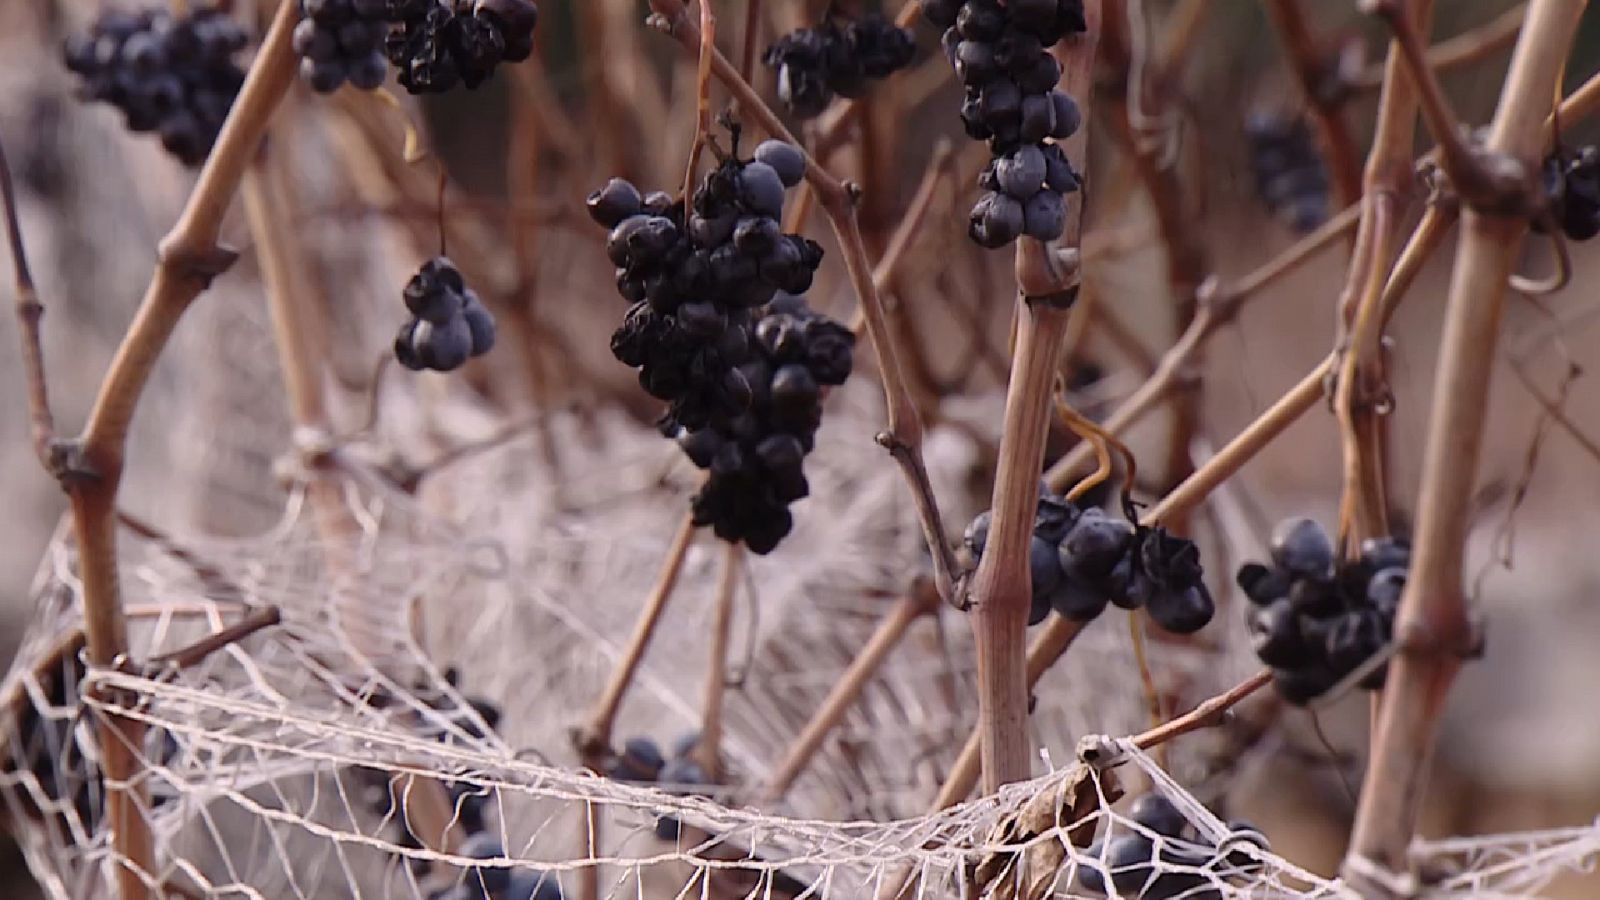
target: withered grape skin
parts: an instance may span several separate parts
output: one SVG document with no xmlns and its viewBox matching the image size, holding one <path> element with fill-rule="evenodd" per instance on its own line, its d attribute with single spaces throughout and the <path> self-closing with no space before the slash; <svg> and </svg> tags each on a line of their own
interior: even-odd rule
<svg viewBox="0 0 1600 900">
<path fill-rule="evenodd" d="M 970 139 L 988 142 L 992 159 L 977 182 L 984 191 L 969 214 L 968 235 L 976 244 L 989 249 L 1001 248 L 1024 236 L 1043 241 L 1057 240 L 1065 233 L 1067 209 L 1064 195 L 1078 190 L 1079 179 L 1056 142 L 1072 136 L 1081 126 L 1081 113 L 1072 97 L 1057 89 L 1062 69 L 1048 49 L 1065 37 L 1085 30 L 1081 0 L 1031 0 L 1002 4 L 994 0 L 923 0 L 922 16 L 945 31 L 940 42 L 965 91 L 960 111 L 961 125 Z"/>
<path fill-rule="evenodd" d="M 1331 538 L 1314 519 L 1286 519 L 1275 528 L 1270 543 L 1272 566 L 1249 562 L 1239 568 L 1236 580 L 1251 604 L 1245 618 L 1256 657 L 1272 669 L 1276 688 L 1288 702 L 1302 706 L 1325 694 L 1382 651 L 1390 641 L 1405 582 L 1410 550 L 1404 542 L 1388 537 L 1363 541 L 1356 560 L 1336 560 Z M 1387 665 L 1380 665 L 1359 682 L 1361 687 L 1375 690 L 1383 685 Z"/>
<path fill-rule="evenodd" d="M 798 119 L 818 116 L 836 96 L 855 97 L 862 95 L 869 81 L 880 80 L 909 65 L 916 53 L 913 34 L 876 14 L 867 14 L 853 21 L 843 21 L 831 14 L 823 23 L 786 34 L 766 49 L 762 60 L 775 72 L 779 99 L 787 110 Z"/>
<path fill-rule="evenodd" d="M 406 284 L 402 297 L 413 318 L 402 325 L 394 343 L 396 360 L 407 369 L 449 371 L 458 368 L 470 358 L 484 355 L 494 346 L 496 328 L 494 318 L 474 291 L 467 287 L 459 271 L 448 258 L 442 256 L 426 261 Z"/>
<path fill-rule="evenodd" d="M 1145 608 L 1153 621 L 1170 632 L 1185 634 L 1197 631 L 1211 621 L 1216 608 L 1203 582 L 1197 546 L 1158 527 L 1143 527 L 1113 518 L 1097 507 L 1080 510 L 1075 503 L 1041 488 L 1029 550 L 1030 626 L 1044 620 L 1048 608 L 1076 622 L 1093 621 L 1110 603 L 1129 609 Z M 981 558 L 988 541 L 992 513 L 985 511 L 973 519 L 965 529 L 963 543 L 975 561 Z"/>
<path fill-rule="evenodd" d="M 786 190 L 802 179 L 807 161 L 800 149 L 778 141 L 762 142 L 751 159 L 739 158 L 736 134 L 734 150 L 703 178 L 686 204 L 655 192 L 645 196 L 625 180 L 613 179 L 590 195 L 586 205 L 593 220 L 610 231 L 606 244 L 619 294 L 632 305 L 611 340 L 616 359 L 639 370 L 640 386 L 669 405 L 658 425 L 708 477 L 690 504 L 695 524 L 709 525 L 718 537 L 762 554 L 772 551 L 794 526 L 789 505 L 810 493 L 803 466 L 821 422 L 824 390 L 844 383 L 853 368 L 854 335 L 839 323 L 810 311 L 802 298 L 823 258 L 820 246 L 797 234 L 784 234 L 779 224 Z"/>
</svg>

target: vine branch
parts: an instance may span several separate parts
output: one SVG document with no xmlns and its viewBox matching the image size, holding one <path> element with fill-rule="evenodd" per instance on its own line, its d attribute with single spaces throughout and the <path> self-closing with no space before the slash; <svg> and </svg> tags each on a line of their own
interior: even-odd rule
<svg viewBox="0 0 1600 900">
<path fill-rule="evenodd" d="M 1410 876 L 1409 848 L 1418 815 L 1432 742 L 1444 701 L 1464 656 L 1478 641 L 1466 608 L 1462 578 L 1464 548 L 1486 416 L 1486 400 L 1506 287 L 1529 225 L 1523 216 L 1470 208 L 1463 216 L 1462 235 L 1452 276 L 1422 475 L 1415 550 L 1395 629 L 1400 649 L 1393 661 L 1378 717 L 1369 771 L 1358 806 L 1352 842 L 1343 870 L 1347 880 L 1367 897 L 1396 897 L 1398 880 Z M 1544 127 L 1584 5 L 1583 0 L 1532 0 L 1489 133 L 1487 148 L 1503 171 L 1535 172 L 1544 151 Z"/>
</svg>

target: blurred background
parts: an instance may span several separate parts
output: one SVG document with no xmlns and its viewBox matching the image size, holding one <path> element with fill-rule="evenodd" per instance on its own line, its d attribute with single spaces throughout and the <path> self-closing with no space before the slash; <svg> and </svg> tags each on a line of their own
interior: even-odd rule
<svg viewBox="0 0 1600 900">
<path fill-rule="evenodd" d="M 504 351 L 466 369 L 465 382 L 503 412 L 621 408 L 647 425 L 655 408 L 604 347 L 620 312 L 600 234 L 582 215 L 582 196 L 613 174 L 655 187 L 679 183 L 691 126 L 692 72 L 671 42 L 643 24 L 647 5 L 629 0 L 542 3 L 536 57 L 482 86 L 392 108 L 348 89 L 328 99 L 297 87 L 268 139 L 294 200 L 309 264 L 305 286 L 327 318 L 335 419 L 356 428 L 385 344 L 352 323 L 401 314 L 399 286 L 437 240 L 436 168 L 400 159 L 409 120 L 449 171 L 444 217 L 465 236 L 451 252 L 502 319 Z M 1467 577 L 1489 626 L 1486 657 L 1467 667 L 1452 696 L 1429 797 L 1428 834 L 1473 834 L 1591 822 L 1600 812 L 1600 727 L 1591 693 L 1600 673 L 1600 559 L 1586 551 L 1600 525 L 1600 395 L 1585 372 L 1600 362 L 1596 252 L 1575 244 L 1571 285 L 1538 301 L 1509 300 L 1503 346 L 1548 397 L 1572 377 L 1564 415 L 1590 446 L 1548 417 L 1506 363 L 1497 366 Z M 151 272 L 158 244 L 194 179 L 151 139 L 127 134 L 112 109 L 80 102 L 57 49 L 95 16 L 96 3 L 0 3 L 0 133 L 20 190 L 22 222 L 45 306 L 45 350 L 56 417 L 65 432 L 78 427 Z M 872 254 L 884 248 L 941 138 L 955 142 L 951 171 L 889 292 L 920 401 L 974 448 L 968 496 L 943 498 L 952 534 L 985 502 L 999 416 L 1010 301 L 1010 254 L 979 251 L 963 235 L 983 150 L 960 136 L 958 96 L 930 25 L 916 24 L 920 53 L 912 69 L 875 88 L 828 165 L 866 187 L 862 224 Z M 1306 105 L 1261 3 L 1206 3 L 1182 64 L 1161 87 L 1176 185 L 1202 272 L 1237 278 L 1293 243 L 1301 210 L 1271 209 L 1252 169 L 1249 121 L 1295 122 Z M 1141 457 L 1141 495 L 1160 495 L 1193 449 L 1222 444 L 1297 380 L 1331 348 L 1346 255 L 1339 243 L 1266 293 L 1211 340 L 1195 372 L 1192 417 L 1167 412 L 1139 426 L 1129 440 Z M 167 527 L 251 535 L 272 518 L 226 492 L 239 483 L 267 484 L 288 440 L 280 408 L 220 460 L 199 426 L 218 408 L 272 408 L 277 385 L 205 379 L 198 369 L 162 369 L 142 409 L 124 504 Z M 1181 330 L 1185 313 L 1170 283 L 1151 201 L 1105 114 L 1090 116 L 1092 233 L 1111 247 L 1089 270 L 1098 308 L 1072 358 L 1087 409 L 1102 413 L 1130 391 Z M 1333 872 L 1342 854 L 1366 735 L 1363 697 L 1321 714 L 1318 731 L 1304 716 L 1284 720 L 1287 748 L 1233 802 L 1272 834 L 1278 851 L 1316 871 Z M 0 548 L 0 658 L 8 660 L 34 609 L 29 585 L 65 507 L 60 492 L 32 460 L 16 353 L 0 352 L 0 492 L 9 507 Z M 1257 557 L 1272 522 L 1296 513 L 1334 522 L 1341 479 L 1336 424 L 1321 406 L 1230 481 L 1227 530 L 1237 559 Z M 1408 520 L 1418 474 L 1452 243 L 1444 245 L 1417 283 L 1392 326 L 1392 487 L 1398 521 Z M 1348 4 L 1303 0 L 1319 49 L 1348 82 L 1341 113 L 1364 156 L 1377 97 L 1366 85 L 1383 59 L 1383 31 Z M 1479 125 L 1491 117 L 1509 52 L 1501 49 L 1443 75 L 1463 120 Z M 260 312 L 259 271 L 241 214 L 223 232 L 243 256 L 199 305 Z M 1518 5 L 1497 0 L 1440 2 L 1433 35 L 1441 39 L 1494 23 Z M 831 251 L 811 302 L 844 319 L 853 303 L 820 215 L 807 231 Z M 760 32 L 767 40 L 820 16 L 824 2 L 767 1 Z M 1600 69 L 1600 16 L 1586 14 L 1568 72 L 1569 90 Z M 0 897 L 30 898 L 29 877 L 12 854 L 0 875 Z M 187 508 L 175 508 L 163 494 L 186 471 L 203 480 Z M 1554 265 L 1548 241 L 1529 240 L 1521 271 L 1547 273 Z M 1158 36 L 1175 3 L 1144 0 L 1141 8 Z M 231 13 L 257 31 L 270 9 L 236 0 Z M 1595 140 L 1596 125 L 1580 121 L 1562 129 L 1569 149 Z M 1105 72 L 1093 108 L 1103 111 L 1126 73 Z M 0 347 L 16 347 L 15 321 L 0 315 Z M 232 348 L 222 343 L 198 350 L 226 369 Z M 1571 881 L 1560 896 L 1594 896 L 1600 886 Z M 743 3 L 718 4 L 724 23 L 741 23 Z M 773 97 L 772 73 L 757 66 L 757 87 Z M 721 43 L 733 53 L 739 28 L 725 27 Z M 543 452 L 581 455 L 582 447 L 556 444 Z M 1408 223 L 1421 214 L 1421 188 L 1408 207 Z"/>
</svg>

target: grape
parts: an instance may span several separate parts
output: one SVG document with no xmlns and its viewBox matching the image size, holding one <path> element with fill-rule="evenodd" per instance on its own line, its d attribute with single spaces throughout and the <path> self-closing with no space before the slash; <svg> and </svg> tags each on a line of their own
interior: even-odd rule
<svg viewBox="0 0 1600 900">
<path fill-rule="evenodd" d="M 1309 518 L 1285 519 L 1275 527 L 1270 540 L 1271 552 L 1275 563 L 1284 570 L 1297 575 L 1321 575 L 1329 571 L 1333 562 L 1333 546 L 1327 534 L 1317 522 Z"/>
</svg>

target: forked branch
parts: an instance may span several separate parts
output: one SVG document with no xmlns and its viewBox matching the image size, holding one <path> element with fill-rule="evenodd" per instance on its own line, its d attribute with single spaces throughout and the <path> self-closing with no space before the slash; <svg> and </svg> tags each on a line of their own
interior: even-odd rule
<svg viewBox="0 0 1600 900">
<path fill-rule="evenodd" d="M 1466 608 L 1462 578 L 1464 549 L 1485 422 L 1488 390 L 1506 287 L 1529 224 L 1522 216 L 1471 208 L 1463 216 L 1463 235 L 1453 273 L 1422 475 L 1415 551 L 1395 630 L 1400 648 L 1392 663 L 1377 723 L 1371 763 L 1358 808 L 1351 849 L 1343 867 L 1347 880 L 1366 897 L 1398 897 L 1412 877 L 1408 852 L 1419 812 L 1428 761 L 1440 713 L 1463 656 L 1474 649 L 1478 638 Z M 1535 171 L 1544 151 L 1544 127 L 1584 5 L 1583 0 L 1532 0 L 1486 146 L 1505 170 Z"/>
</svg>

